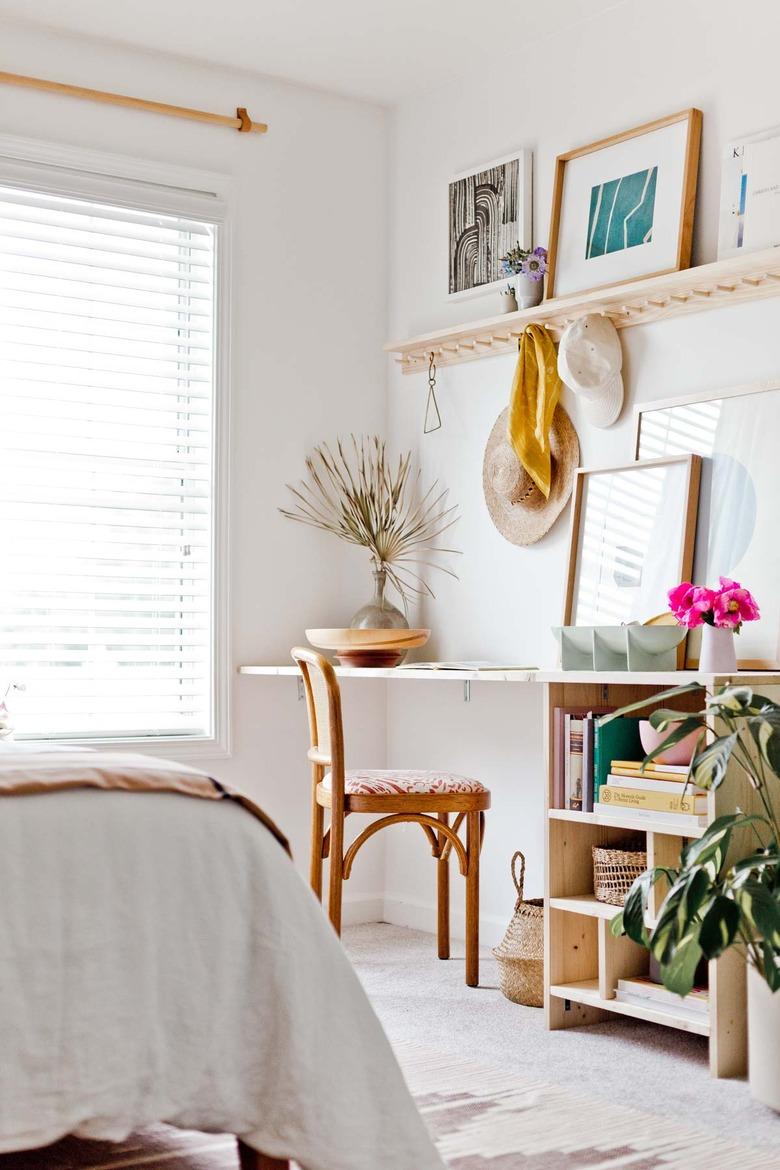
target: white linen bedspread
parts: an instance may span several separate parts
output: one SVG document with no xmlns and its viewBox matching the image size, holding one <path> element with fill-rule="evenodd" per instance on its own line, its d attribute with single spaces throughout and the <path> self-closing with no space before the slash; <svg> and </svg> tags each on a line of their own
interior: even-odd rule
<svg viewBox="0 0 780 1170">
<path fill-rule="evenodd" d="M 377 1019 L 323 912 L 276 840 L 250 813 L 231 801 L 210 802 L 177 795 L 78 790 L 0 799 L 0 1153 L 40 1146 L 67 1134 L 115 1140 L 158 1120 L 205 1131 L 234 1132 L 268 1155 L 295 1158 L 305 1170 L 443 1170 Z"/>
</svg>

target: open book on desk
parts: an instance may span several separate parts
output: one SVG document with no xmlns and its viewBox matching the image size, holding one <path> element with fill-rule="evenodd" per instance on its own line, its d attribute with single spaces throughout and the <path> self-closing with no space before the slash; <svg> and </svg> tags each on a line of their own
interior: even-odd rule
<svg viewBox="0 0 780 1170">
<path fill-rule="evenodd" d="M 401 670 L 407 669 L 452 671 L 510 671 L 514 670 L 523 671 L 533 671 L 539 668 L 523 664 L 507 664 L 483 660 L 465 661 L 421 662 L 410 662 L 399 665 L 396 669 Z"/>
</svg>

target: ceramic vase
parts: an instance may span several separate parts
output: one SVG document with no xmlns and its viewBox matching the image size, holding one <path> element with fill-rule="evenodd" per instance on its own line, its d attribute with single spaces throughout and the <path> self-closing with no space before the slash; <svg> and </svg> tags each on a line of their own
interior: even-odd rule
<svg viewBox="0 0 780 1170">
<path fill-rule="evenodd" d="M 750 1090 L 754 1099 L 780 1113 L 780 992 L 772 992 L 765 981 L 752 965 L 748 965 L 748 1057 Z"/>
<path fill-rule="evenodd" d="M 371 601 L 356 612 L 350 623 L 350 627 L 354 629 L 404 629 L 409 628 L 407 619 L 401 611 L 389 602 L 385 596 L 386 584 L 386 573 L 380 569 L 373 572 L 374 584 L 374 595 Z"/>
<path fill-rule="evenodd" d="M 715 627 L 705 623 L 702 627 L 702 634 L 699 665 L 700 671 L 704 673 L 732 673 L 737 670 L 736 653 L 734 638 L 734 632 L 730 629 Z"/>
<path fill-rule="evenodd" d="M 520 310 L 534 307 L 541 302 L 543 295 L 544 281 L 534 279 L 522 273 L 516 273 L 512 279 L 517 306 Z"/>
</svg>

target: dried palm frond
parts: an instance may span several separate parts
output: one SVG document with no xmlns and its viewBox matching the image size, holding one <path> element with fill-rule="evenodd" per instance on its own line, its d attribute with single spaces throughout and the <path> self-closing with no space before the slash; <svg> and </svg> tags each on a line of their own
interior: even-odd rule
<svg viewBox="0 0 780 1170">
<path fill-rule="evenodd" d="M 412 566 L 435 568 L 456 577 L 451 568 L 426 558 L 443 554 L 457 554 L 460 550 L 440 546 L 439 539 L 457 520 L 457 506 L 446 506 L 447 489 L 439 490 L 436 481 L 421 495 L 421 472 L 412 470 L 412 452 L 406 452 L 394 467 L 387 456 L 385 442 L 374 436 L 357 438 L 353 434 L 348 445 L 338 438 L 335 452 L 326 444 L 318 445 L 306 460 L 308 480 L 302 480 L 297 487 L 287 485 L 295 500 L 292 509 L 279 508 L 283 516 L 331 533 L 348 542 L 368 549 L 376 569 L 383 570 L 407 606 L 410 595 L 434 595 L 426 581 Z"/>
</svg>

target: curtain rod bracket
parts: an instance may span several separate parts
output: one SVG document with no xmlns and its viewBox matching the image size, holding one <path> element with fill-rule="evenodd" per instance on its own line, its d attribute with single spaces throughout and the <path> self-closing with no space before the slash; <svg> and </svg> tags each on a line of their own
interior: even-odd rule
<svg viewBox="0 0 780 1170">
<path fill-rule="evenodd" d="M 253 124 L 245 107 L 237 107 L 236 112 L 236 116 L 240 123 L 237 129 L 239 133 L 251 132 Z"/>
</svg>

